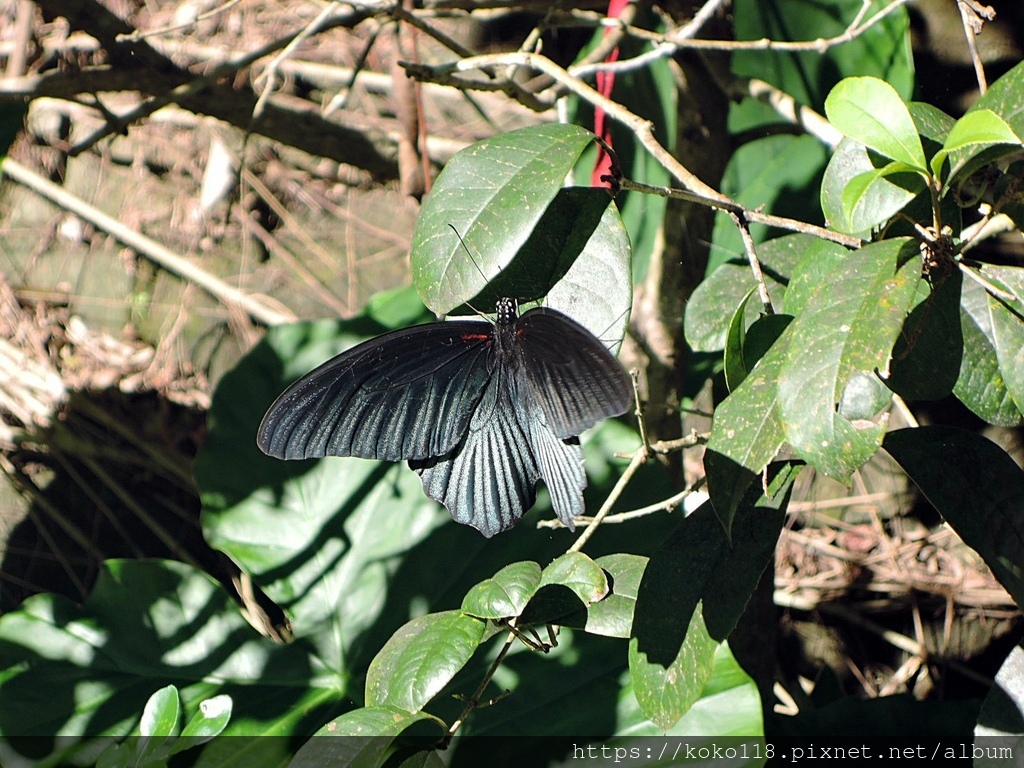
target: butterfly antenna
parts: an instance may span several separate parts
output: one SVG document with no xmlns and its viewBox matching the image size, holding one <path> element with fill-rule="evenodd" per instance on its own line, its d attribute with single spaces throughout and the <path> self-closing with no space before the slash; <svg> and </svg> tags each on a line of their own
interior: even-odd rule
<svg viewBox="0 0 1024 768">
<path fill-rule="evenodd" d="M 448 225 L 456 235 L 460 243 L 466 252 L 470 260 L 483 279 L 486 286 L 489 281 L 472 254 L 466 243 L 461 235 L 453 224 L 449 223 Z M 467 301 L 466 304 L 483 319 L 487 319 L 487 315 L 479 310 Z"/>
<path fill-rule="evenodd" d="M 622 311 L 597 337 L 605 346 L 609 348 L 617 344 L 621 343 L 621 339 L 617 340 L 616 339 L 608 340 L 605 335 L 613 327 L 630 311 L 628 309 Z M 628 333 L 628 328 L 626 330 Z"/>
</svg>

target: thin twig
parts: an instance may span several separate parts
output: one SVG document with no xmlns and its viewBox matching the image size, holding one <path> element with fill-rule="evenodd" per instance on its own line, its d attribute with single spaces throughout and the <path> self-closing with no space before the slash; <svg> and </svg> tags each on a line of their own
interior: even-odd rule
<svg viewBox="0 0 1024 768">
<path fill-rule="evenodd" d="M 737 203 L 730 201 L 730 206 L 721 205 L 704 197 L 682 189 L 650 185 L 623 178 L 621 184 L 622 190 L 633 190 L 715 207 L 726 212 L 740 212 L 750 221 L 778 228 L 810 235 L 852 248 L 859 248 L 864 242 L 857 237 L 833 231 L 826 228 L 800 221 L 758 211 L 745 209 Z"/>
<path fill-rule="evenodd" d="M 254 80 L 254 85 L 261 79 L 265 80 L 265 84 L 253 109 L 252 119 L 254 123 L 259 120 L 271 95 L 275 91 L 278 84 L 278 71 L 283 61 L 289 57 L 297 48 L 300 44 L 320 29 L 322 24 L 328 19 L 341 4 L 338 0 L 333 0 L 321 10 L 316 18 L 297 33 L 269 64 L 265 70 Z"/>
<path fill-rule="evenodd" d="M 592 522 L 581 534 L 566 552 L 576 552 L 580 551 L 607 515 L 624 490 L 626 486 L 648 457 L 646 447 L 642 446 L 636 450 L 630 463 L 619 479 Z"/>
<path fill-rule="evenodd" d="M 957 0 L 957 4 L 960 14 L 963 28 L 978 84 L 980 94 L 984 94 L 987 90 L 987 80 L 979 52 L 976 37 L 981 31 L 985 20 L 992 20 L 995 16 L 995 12 L 992 8 L 967 0 Z"/>
<path fill-rule="evenodd" d="M 733 212 L 728 213 L 740 232 L 748 262 L 757 285 L 758 295 L 766 315 L 773 315 L 774 311 L 765 280 L 756 252 L 755 244 L 749 230 L 749 225 L 745 217 Z"/>
<path fill-rule="evenodd" d="M 466 706 L 455 721 L 451 725 L 442 742 L 442 748 L 446 747 L 469 715 L 477 706 L 484 691 L 510 649 L 516 638 L 516 634 L 511 628 L 514 624 L 514 619 L 510 621 L 510 631 L 505 643 L 488 669 L 481 682 L 468 701 Z"/>
<path fill-rule="evenodd" d="M 223 5 L 198 14 L 193 18 L 185 22 L 152 29 L 144 32 L 137 29 L 128 34 L 118 34 L 115 39 L 119 42 L 137 42 L 146 38 L 159 36 L 193 27 L 200 22 L 215 17 L 237 5 L 242 0 L 228 0 Z"/>
<path fill-rule="evenodd" d="M 748 219 L 794 231 L 804 232 L 852 247 L 862 244 L 859 239 L 793 220 L 748 211 L 742 206 L 706 184 L 684 166 L 654 138 L 652 122 L 636 115 L 621 105 L 604 96 L 544 56 L 522 52 L 482 55 L 434 66 L 414 65 L 404 61 L 402 65 L 412 77 L 470 89 L 480 87 L 480 82 L 458 77 L 458 74 L 490 67 L 515 65 L 534 69 L 548 75 L 574 93 L 628 128 L 651 155 L 682 184 L 685 190 L 675 190 L 623 182 L 623 188 L 641 189 L 671 197 L 678 197 L 740 215 Z"/>
<path fill-rule="evenodd" d="M 357 77 L 363 72 L 370 53 L 381 33 L 387 26 L 387 24 L 379 24 L 371 32 L 352 68 L 347 81 L 322 111 L 325 116 L 339 109 L 344 109 L 354 89 Z M 389 87 L 392 79 L 388 77 Z"/>
<path fill-rule="evenodd" d="M 962 273 L 982 286 L 992 295 L 1007 302 L 1017 301 L 1018 296 L 1003 290 L 996 286 L 990 281 L 961 261 L 957 259 L 956 264 Z"/>
<path fill-rule="evenodd" d="M 564 12 L 561 16 L 553 16 L 551 27 L 613 27 L 621 30 L 625 35 L 649 42 L 662 52 L 662 57 L 672 55 L 683 49 L 734 51 L 760 51 L 767 50 L 791 52 L 809 51 L 823 53 L 829 49 L 856 39 L 902 6 L 909 4 L 913 0 L 894 0 L 865 21 L 865 15 L 872 5 L 871 0 L 864 0 L 861 8 L 844 31 L 832 37 L 803 41 L 780 41 L 764 38 L 753 40 L 724 40 L 696 38 L 695 33 L 717 9 L 722 3 L 709 0 L 686 25 L 666 33 L 660 33 L 620 23 L 596 13 L 583 11 Z"/>
</svg>

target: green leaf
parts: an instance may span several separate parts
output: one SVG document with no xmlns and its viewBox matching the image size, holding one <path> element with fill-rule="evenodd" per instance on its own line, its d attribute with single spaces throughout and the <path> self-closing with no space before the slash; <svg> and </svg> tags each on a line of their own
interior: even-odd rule
<svg viewBox="0 0 1024 768">
<path fill-rule="evenodd" d="M 644 714 L 665 730 L 675 724 L 704 691 L 717 645 L 731 634 L 762 573 L 772 557 L 792 485 L 799 468 L 787 462 L 772 468 L 770 484 L 771 498 L 764 498 L 758 488 L 750 490 L 732 525 L 731 542 L 708 502 L 684 519 L 677 530 L 650 559 L 639 588 L 630 647 L 630 665 L 634 690 Z"/>
<path fill-rule="evenodd" d="M 981 435 L 954 427 L 930 426 L 895 431 L 886 436 L 884 448 L 893 457 L 965 543 L 980 554 L 993 573 L 1020 606 L 1024 606 L 1024 521 L 1020 513 L 1024 506 L 1024 473 L 1002 449 Z"/>
<path fill-rule="evenodd" d="M 700 609 L 691 614 L 685 638 L 675 657 L 667 664 L 650 661 L 647 653 L 639 649 L 637 637 L 630 640 L 629 651 L 630 670 L 634 694 L 644 714 L 664 731 L 675 725 L 700 697 L 712 673 L 714 658 L 718 645 L 707 632 Z"/>
<path fill-rule="evenodd" d="M 409 622 L 397 631 L 374 658 L 367 671 L 365 697 L 368 706 L 389 706 L 417 713 L 438 693 L 467 662 L 483 639 L 486 623 L 457 611 L 424 615 Z"/>
<path fill-rule="evenodd" d="M 986 265 L 983 272 L 984 277 L 1016 297 L 1010 302 L 988 293 L 988 307 L 992 330 L 992 340 L 999 366 L 999 370 L 1008 392 L 1019 412 L 1024 413 L 1024 369 L 1021 352 L 1024 348 L 1024 269 L 1017 267 L 1007 267 Z"/>
<path fill-rule="evenodd" d="M 987 91 L 976 101 L 970 110 L 990 110 L 1008 124 L 1016 136 L 1024 136 L 1024 86 L 1024 62 L 1020 62 L 990 85 Z"/>
<path fill-rule="evenodd" d="M 1012 648 L 995 677 L 995 683 L 989 690 L 982 705 L 974 735 L 976 740 L 980 737 L 1004 737 L 1000 744 L 1012 750 L 1011 754 L 1017 754 L 1019 749 L 1024 746 L 1024 682 L 1024 650 L 1018 645 Z M 994 759 L 989 762 L 975 761 L 976 765 L 986 766 L 998 764 Z M 1012 742 L 1005 737 L 1017 737 Z"/>
<path fill-rule="evenodd" d="M 590 605 L 585 628 L 588 633 L 625 639 L 629 638 L 634 616 L 637 593 L 648 558 L 626 553 L 617 553 L 598 558 L 595 562 L 609 574 L 608 580 L 611 590 L 603 599 Z"/>
<path fill-rule="evenodd" d="M 540 585 L 544 586 L 556 584 L 568 587 L 586 604 L 596 602 L 607 595 L 609 587 L 604 570 L 588 556 L 580 552 L 568 552 L 555 560 L 543 569 Z"/>
<path fill-rule="evenodd" d="M 684 736 L 689 744 L 700 746 L 702 737 L 710 742 L 723 736 L 756 737 L 764 733 L 761 703 L 756 684 L 737 663 L 727 643 L 718 645 L 714 657 L 711 675 L 698 699 L 677 723 L 667 728 L 658 727 L 644 715 L 636 698 L 631 681 L 623 690 L 619 707 L 620 716 L 618 732 L 627 737 L 603 741 L 610 747 L 639 747 L 643 756 L 651 743 L 649 736 Z M 672 766 L 680 764 L 672 752 L 651 754 L 650 766 Z M 740 764 L 754 766 L 763 764 L 764 746 L 760 749 L 761 761 L 749 760 Z M 753 748 L 748 755 L 753 757 Z"/>
<path fill-rule="evenodd" d="M 424 203 L 414 234 L 410 257 L 414 283 L 427 306 L 438 314 L 492 310 L 498 298 L 509 297 L 526 303 L 545 298 L 548 305 L 564 311 L 600 338 L 619 339 L 623 335 L 632 299 L 629 237 L 607 188 L 564 187 L 565 178 L 595 136 L 577 125 L 546 124 L 501 134 L 463 149 L 447 164 Z"/>
<path fill-rule="evenodd" d="M 730 521 L 748 485 L 758 476 L 785 441 L 791 445 L 796 455 L 830 476 L 844 481 L 876 451 L 884 433 L 884 424 L 861 418 L 849 419 L 840 407 L 854 395 L 863 402 L 865 393 L 881 407 L 886 398 L 884 388 L 873 372 L 885 365 L 916 292 L 921 267 L 915 244 L 907 240 L 886 240 L 850 253 L 835 244 L 819 243 L 809 248 L 786 292 L 785 309 L 796 316 L 751 373 L 717 408 L 705 459 L 709 491 L 720 519 Z"/>
<path fill-rule="evenodd" d="M 851 422 L 838 409 L 851 382 L 859 388 L 874 378 L 874 370 L 884 367 L 915 296 L 921 267 L 915 243 L 905 240 L 887 240 L 848 254 L 840 249 L 824 249 L 805 258 L 792 281 L 787 296 L 787 309 L 798 316 L 786 331 L 792 331 L 779 374 L 776 407 L 787 441 L 798 455 L 829 476 L 844 481 L 875 452 L 884 434 L 885 426 L 862 418 Z M 881 396 L 881 382 L 874 389 Z"/>
<path fill-rule="evenodd" d="M 871 77 L 851 77 L 841 81 L 833 88 L 825 102 L 825 111 L 830 122 L 845 135 L 890 158 L 921 172 L 926 172 L 927 163 L 917 129 L 906 105 L 894 88 L 884 81 Z"/>
<path fill-rule="evenodd" d="M 853 232 L 880 224 L 891 216 L 890 207 L 894 201 L 915 197 L 918 191 L 914 182 L 920 176 L 911 176 L 906 180 L 911 182 L 903 193 L 895 192 L 893 188 L 902 189 L 900 185 L 886 181 L 892 176 L 911 173 L 913 169 L 903 163 L 893 161 L 882 167 L 859 174 L 851 179 L 843 190 L 841 197 L 842 215 L 845 226 L 843 231 Z"/>
<path fill-rule="evenodd" d="M 186 712 L 225 689 L 243 690 L 224 735 L 303 734 L 303 722 L 329 718 L 339 710 L 344 693 L 334 680 L 311 676 L 310 669 L 321 663 L 306 644 L 274 645 L 249 626 L 222 588 L 207 575 L 177 561 L 106 561 L 88 598 L 82 606 L 56 595 L 37 595 L 25 601 L 20 608 L 0 618 L 0 700 L 20 702 L 18 707 L 0 707 L 0 733 L 5 739 L 17 736 L 60 736 L 51 760 L 73 762 L 72 754 L 88 749 L 98 732 L 109 738 L 128 735 L 151 692 L 169 679 L 187 681 L 178 687 Z M 248 766 L 262 766 L 279 759 L 285 743 L 265 745 L 260 760 L 248 759 Z"/>
<path fill-rule="evenodd" d="M 746 259 L 725 262 L 708 275 L 695 290 L 687 304 L 684 320 L 684 331 L 688 344 L 697 352 L 715 352 L 724 349 L 730 322 L 742 297 L 749 296 L 748 302 L 756 302 L 751 293 L 758 286 Z M 810 235 L 795 234 L 768 241 L 758 246 L 757 250 L 769 293 L 774 305 L 780 306 L 790 275 L 807 248 L 818 240 Z"/>
<path fill-rule="evenodd" d="M 972 110 L 958 120 L 950 131 L 941 150 L 934 155 L 931 162 L 932 174 L 938 179 L 947 156 L 954 152 L 968 148 L 975 150 L 997 144 L 1020 144 L 1021 140 L 1013 131 L 1008 124 L 993 111 L 986 109 Z M 962 165 L 977 151 L 960 157 L 957 164 Z"/>
<path fill-rule="evenodd" d="M 198 712 L 187 722 L 175 747 L 172 751 L 177 752 L 181 748 L 193 746 L 204 742 L 220 734 L 226 727 L 231 717 L 233 706 L 233 701 L 229 695 L 222 694 L 200 702 Z"/>
<path fill-rule="evenodd" d="M 958 376 L 953 392 L 970 410 L 989 423 L 1000 426 L 1015 426 L 1021 423 L 1022 415 L 1008 389 L 1003 375 L 1000 371 L 1000 361 L 996 351 L 996 341 L 990 302 L 991 298 L 985 288 L 973 280 L 963 280 L 960 319 L 963 338 L 963 356 Z"/>
<path fill-rule="evenodd" d="M 744 143 L 731 155 L 722 180 L 722 191 L 750 209 L 761 209 L 780 215 L 797 217 L 803 220 L 818 218 L 813 211 L 816 202 L 818 180 L 829 155 L 820 141 L 805 135 L 800 136 L 777 134 Z M 713 270 L 729 258 L 745 258 L 745 250 L 738 229 L 726 213 L 717 213 L 712 234 L 713 247 L 708 262 L 708 269 Z M 750 223 L 750 231 L 756 243 L 768 240 L 772 231 L 766 224 Z"/>
<path fill-rule="evenodd" d="M 143 738 L 177 736 L 180 725 L 180 702 L 177 687 L 169 685 L 155 692 L 146 703 L 140 723 L 140 734 Z M 154 739 L 149 743 L 156 744 L 158 740 Z"/>
<path fill-rule="evenodd" d="M 685 518 L 677 529 L 652 556 L 644 573 L 637 599 L 633 636 L 639 639 L 639 649 L 647 653 L 652 662 L 667 665 L 675 656 L 690 622 L 690 615 L 701 601 L 707 630 L 716 641 L 726 640 L 734 628 L 773 552 L 782 524 L 791 486 L 800 468 L 790 462 L 771 466 L 769 473 L 771 497 L 766 498 L 759 485 L 750 488 L 741 503 L 734 519 L 727 521 L 718 519 L 710 502 L 706 503 Z"/>
<path fill-rule="evenodd" d="M 155 692 L 146 703 L 139 726 L 140 737 L 137 746 L 138 762 L 143 765 L 164 760 L 170 752 L 170 748 L 178 734 L 180 723 L 180 702 L 177 687 L 169 685 Z"/>
<path fill-rule="evenodd" d="M 918 173 L 887 176 L 880 174 L 875 162 L 864 145 L 845 137 L 830 159 L 821 185 L 821 207 L 830 226 L 839 231 L 866 238 L 874 228 L 886 222 L 926 190 L 926 183 Z"/>
<path fill-rule="evenodd" d="M 541 568 L 537 563 L 530 561 L 509 564 L 503 568 L 491 578 L 477 584 L 467 594 L 463 601 L 461 610 L 466 614 L 483 619 L 498 619 L 518 616 L 541 585 Z"/>
<path fill-rule="evenodd" d="M 359 708 L 345 714 L 322 726 L 317 733 L 298 750 L 291 764 L 294 767 L 328 765 L 350 768 L 375 768 L 386 765 L 399 747 L 399 737 L 408 729 L 418 723 L 428 723 L 435 727 L 431 729 L 439 740 L 446 730 L 442 722 L 427 713 L 412 712 L 389 706 Z"/>
<path fill-rule="evenodd" d="M 428 307 L 439 314 L 446 314 L 479 296 L 485 285 L 509 269 L 531 239 L 540 246 L 537 236 L 554 235 L 553 252 L 544 254 L 547 284 L 524 287 L 513 297 L 528 300 L 542 298 L 580 252 L 563 254 L 563 246 L 571 239 L 578 250 L 597 226 L 610 198 L 607 191 L 578 188 L 571 191 L 563 188 L 565 179 L 583 151 L 595 139 L 592 133 L 576 125 L 543 124 L 506 133 L 481 141 L 457 153 L 440 174 L 424 203 L 414 231 L 411 253 L 413 281 Z M 546 216 L 546 226 L 534 236 Z"/>
<path fill-rule="evenodd" d="M 729 325 L 724 354 L 724 370 L 727 386 L 730 391 L 734 390 L 748 374 L 744 353 L 744 346 L 746 331 L 745 313 L 747 302 L 757 290 L 756 285 L 741 300 L 734 313 Z"/>
<path fill-rule="evenodd" d="M 924 296 L 907 318 L 894 348 L 887 373 L 882 376 L 886 385 L 906 400 L 936 400 L 947 396 L 952 392 L 960 373 L 965 351 L 960 309 L 962 274 L 954 268 L 951 272 L 932 276 L 931 281 L 920 281 Z"/>
</svg>

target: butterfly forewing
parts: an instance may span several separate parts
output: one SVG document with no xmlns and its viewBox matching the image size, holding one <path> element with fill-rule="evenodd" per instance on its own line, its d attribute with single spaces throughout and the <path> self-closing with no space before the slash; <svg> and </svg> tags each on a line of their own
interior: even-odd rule
<svg viewBox="0 0 1024 768">
<path fill-rule="evenodd" d="M 524 313 L 516 324 L 522 363 L 528 380 L 553 432 L 560 438 L 577 436 L 600 420 L 625 413 L 632 401 L 632 385 L 629 377 L 618 361 L 594 335 L 566 315 L 549 308 L 536 308 Z"/>
<path fill-rule="evenodd" d="M 632 389 L 628 374 L 595 336 L 564 314 L 545 308 L 532 309 L 517 319 L 515 301 L 499 301 L 496 325 L 477 321 L 436 322 L 386 334 L 340 354 L 289 387 L 268 410 L 257 438 L 261 450 L 278 458 L 299 459 L 331 455 L 406 461 L 420 475 L 426 494 L 445 505 L 455 519 L 490 536 L 512 527 L 535 502 L 537 482 L 544 479 L 557 515 L 568 527 L 584 511 L 583 490 L 587 484 L 578 435 L 601 419 L 623 413 L 632 401 Z"/>
<path fill-rule="evenodd" d="M 271 405 L 259 429 L 258 444 L 263 451 L 278 458 L 297 459 L 327 456 L 352 456 L 387 460 L 418 459 L 445 455 L 461 443 L 493 367 L 493 327 L 487 322 L 458 321 L 422 325 L 385 334 L 340 354 L 294 383 Z"/>
</svg>

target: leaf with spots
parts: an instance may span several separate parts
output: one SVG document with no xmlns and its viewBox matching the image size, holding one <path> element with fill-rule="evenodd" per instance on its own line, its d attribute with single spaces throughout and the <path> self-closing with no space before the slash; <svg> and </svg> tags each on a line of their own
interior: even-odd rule
<svg viewBox="0 0 1024 768">
<path fill-rule="evenodd" d="M 883 411 L 891 396 L 874 372 L 884 369 L 914 297 L 922 269 L 915 244 L 906 239 L 895 239 L 869 245 L 853 252 L 825 242 L 809 249 L 794 273 L 785 298 L 785 311 L 796 317 L 741 384 L 716 411 L 705 463 L 711 500 L 727 529 L 743 494 L 783 444 L 788 443 L 795 454 L 825 474 L 844 482 L 877 451 L 885 432 Z"/>
</svg>

